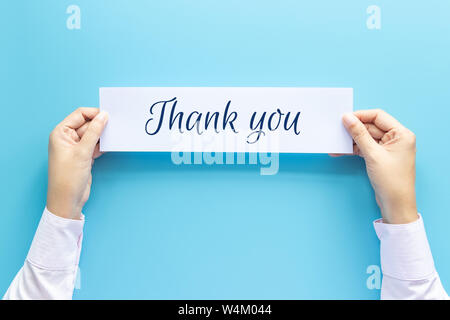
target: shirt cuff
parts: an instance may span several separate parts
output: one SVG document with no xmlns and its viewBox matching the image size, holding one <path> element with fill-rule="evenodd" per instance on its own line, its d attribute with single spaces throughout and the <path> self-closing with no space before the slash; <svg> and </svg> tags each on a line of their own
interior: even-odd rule
<svg viewBox="0 0 450 320">
<path fill-rule="evenodd" d="M 81 215 L 81 220 L 73 220 L 60 217 L 53 214 L 45 208 L 35 235 L 30 249 L 28 253 L 27 260 L 34 265 L 43 269 L 52 270 L 66 270 L 74 268 L 78 265 L 83 233 L 84 219 L 84 215 Z"/>
<path fill-rule="evenodd" d="M 401 280 L 422 280 L 427 278 L 435 273 L 435 268 L 433 259 L 427 238 L 422 217 L 419 213 L 419 218 L 414 222 L 406 224 L 384 224 L 381 219 L 374 221 L 374 227 L 377 235 L 381 243 L 380 248 L 381 262 L 381 266 L 383 274 Z"/>
</svg>

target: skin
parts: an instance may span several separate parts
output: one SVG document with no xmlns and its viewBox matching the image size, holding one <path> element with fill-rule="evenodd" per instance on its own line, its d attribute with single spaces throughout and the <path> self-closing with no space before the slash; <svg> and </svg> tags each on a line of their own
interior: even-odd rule
<svg viewBox="0 0 450 320">
<path fill-rule="evenodd" d="M 47 209 L 54 214 L 61 217 L 71 219 L 81 219 L 81 215 L 82 209 L 89 197 L 92 180 L 92 176 L 91 171 L 94 160 L 100 156 L 98 141 L 107 121 L 107 114 L 96 108 L 79 108 L 57 125 L 50 135 L 49 142 L 49 163 L 48 178 Z"/>
<path fill-rule="evenodd" d="M 380 208 L 384 223 L 403 224 L 412 222 L 418 219 L 415 192 L 415 156 L 416 150 L 415 135 L 387 113 L 381 110 L 361 110 L 343 116 L 343 124 L 354 139 L 354 154 L 363 157 L 365 161 L 367 173 L 376 195 L 376 200 Z M 95 108 L 79 108 L 57 125 L 50 135 L 49 148 L 49 168 L 47 202 L 47 207 L 49 211 L 58 216 L 70 219 L 80 219 L 83 207 L 89 197 L 92 180 L 91 170 L 94 160 L 100 156 L 98 140 L 107 122 L 107 114 L 102 112 Z"/>
<path fill-rule="evenodd" d="M 416 139 L 414 133 L 402 125 L 394 118 L 382 110 L 376 109 L 374 110 L 361 110 L 343 116 L 343 124 L 354 140 L 354 154 L 364 158 L 369 179 L 375 192 L 376 200 L 381 211 L 384 223 L 395 224 L 404 224 L 412 222 L 418 219 L 415 190 L 415 169 Z"/>
</svg>

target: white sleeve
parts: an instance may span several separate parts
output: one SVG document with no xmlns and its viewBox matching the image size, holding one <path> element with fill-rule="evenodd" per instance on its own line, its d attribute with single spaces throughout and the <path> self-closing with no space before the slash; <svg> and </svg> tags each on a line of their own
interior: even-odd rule
<svg viewBox="0 0 450 320">
<path fill-rule="evenodd" d="M 434 262 L 428 242 L 422 217 L 419 215 L 418 220 L 407 224 L 384 224 L 381 219 L 375 221 L 374 226 L 378 237 L 381 243 L 380 247 L 381 263 L 383 278 L 381 292 L 381 299 L 449 299 L 449 298 L 442 285 L 438 274 L 435 269 Z"/>
<path fill-rule="evenodd" d="M 12 282 L 3 299 L 72 299 L 74 287 L 81 249 L 84 221 L 84 216 L 79 220 L 67 219 L 54 215 L 45 209 L 41 219 L 23 267 L 20 270 Z"/>
</svg>

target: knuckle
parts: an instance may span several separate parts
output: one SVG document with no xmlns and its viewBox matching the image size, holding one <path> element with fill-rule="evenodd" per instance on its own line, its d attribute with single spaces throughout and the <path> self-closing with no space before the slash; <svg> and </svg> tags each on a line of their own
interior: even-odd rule
<svg viewBox="0 0 450 320">
<path fill-rule="evenodd" d="M 49 137 L 49 143 L 54 143 L 56 141 L 58 133 L 59 127 L 60 126 L 57 126 L 50 132 Z"/>
<path fill-rule="evenodd" d="M 54 131 L 56 130 L 52 130 L 49 135 L 49 142 L 51 143 L 54 139 L 55 134 Z"/>
<path fill-rule="evenodd" d="M 103 124 L 101 121 L 97 120 L 96 121 L 92 121 L 91 126 L 92 124 L 92 130 L 98 135 L 100 135 L 103 130 L 104 125 Z"/>
<path fill-rule="evenodd" d="M 387 112 L 383 109 L 379 108 L 378 110 L 377 108 L 377 116 L 380 117 L 390 117 L 389 113 Z"/>
<path fill-rule="evenodd" d="M 365 136 L 366 130 L 363 130 L 359 125 L 358 127 L 358 123 L 354 123 L 356 124 L 352 124 L 351 128 L 353 133 L 353 137 L 355 141 L 358 140 L 359 140 Z"/>
<path fill-rule="evenodd" d="M 415 146 L 416 142 L 416 135 L 411 131 L 407 129 L 407 139 L 408 143 L 412 145 L 413 146 Z"/>
<path fill-rule="evenodd" d="M 401 133 L 401 128 L 400 128 L 397 127 L 393 128 L 387 133 L 390 134 L 391 138 L 394 138 L 400 136 L 402 132 Z"/>
<path fill-rule="evenodd" d="M 98 130 L 101 128 L 101 123 L 98 119 L 94 119 L 94 121 L 92 121 L 90 125 L 93 128 L 91 129 Z"/>
<path fill-rule="evenodd" d="M 97 136 L 99 135 L 101 131 L 101 127 L 100 124 L 97 123 L 93 121 L 90 125 L 89 132 L 90 130 L 90 135 L 93 136 Z"/>
<path fill-rule="evenodd" d="M 381 114 L 386 113 L 384 110 L 380 108 L 376 108 L 375 111 L 377 114 Z"/>
<path fill-rule="evenodd" d="M 359 132 L 355 132 L 355 133 L 353 137 L 355 141 L 360 141 L 363 136 L 363 134 L 360 130 Z"/>
<path fill-rule="evenodd" d="M 358 130 L 358 126 L 359 127 L 357 122 L 353 122 L 355 123 L 351 123 L 348 128 L 352 131 L 350 132 L 355 132 L 355 134 Z"/>
</svg>

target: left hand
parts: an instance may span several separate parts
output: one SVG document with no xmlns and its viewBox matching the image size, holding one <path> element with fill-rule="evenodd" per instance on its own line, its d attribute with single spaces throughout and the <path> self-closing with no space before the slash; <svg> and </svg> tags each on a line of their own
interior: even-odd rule
<svg viewBox="0 0 450 320">
<path fill-rule="evenodd" d="M 47 209 L 52 213 L 63 218 L 76 219 L 80 219 L 83 206 L 89 197 L 92 180 L 91 170 L 94 160 L 100 156 L 98 141 L 107 121 L 107 114 L 96 108 L 78 108 L 61 122 L 55 128 L 50 135 L 49 143 Z"/>
</svg>

